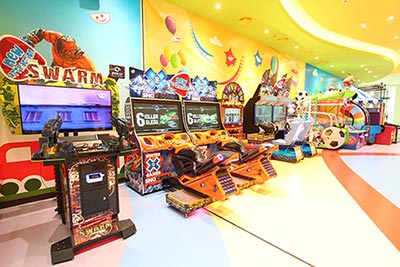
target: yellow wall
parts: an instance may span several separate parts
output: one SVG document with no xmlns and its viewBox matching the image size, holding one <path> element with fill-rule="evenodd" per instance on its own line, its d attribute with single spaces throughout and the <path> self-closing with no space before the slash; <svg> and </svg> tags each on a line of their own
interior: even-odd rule
<svg viewBox="0 0 400 267">
<path fill-rule="evenodd" d="M 145 69 L 151 67 L 157 72 L 162 69 L 168 74 L 174 74 L 182 70 L 188 71 L 191 77 L 199 76 L 201 78 L 205 77 L 209 80 L 216 80 L 219 84 L 218 92 L 221 93 L 224 82 L 234 78 L 237 72 L 236 82 L 240 84 L 243 89 L 246 101 L 252 96 L 260 81 L 264 71 L 271 68 L 271 59 L 274 55 L 278 60 L 277 76 L 278 80 L 285 74 L 294 80 L 290 94 L 292 98 L 298 90 L 304 90 L 305 63 L 286 56 L 270 48 L 218 25 L 212 23 L 162 0 L 144 0 L 144 25 Z M 230 50 L 236 61 L 227 62 L 227 54 Z M 259 60 L 256 65 L 256 58 L 259 54 Z M 167 28 L 166 19 L 170 24 Z"/>
</svg>

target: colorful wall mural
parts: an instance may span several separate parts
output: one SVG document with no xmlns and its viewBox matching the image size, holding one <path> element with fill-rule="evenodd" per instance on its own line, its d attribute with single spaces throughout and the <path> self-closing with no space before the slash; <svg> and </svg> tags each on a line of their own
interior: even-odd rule
<svg viewBox="0 0 400 267">
<path fill-rule="evenodd" d="M 289 97 L 294 97 L 297 91 L 304 89 L 305 63 L 292 58 L 279 52 L 180 9 L 162 0 L 73 0 L 69 1 L 57 0 L 25 0 L 21 1 L 5 1 L 0 12 L 0 156 L 0 202 L 34 195 L 41 191 L 52 190 L 54 185 L 54 173 L 41 163 L 31 161 L 31 154 L 39 149 L 38 134 L 26 135 L 21 132 L 21 117 L 19 106 L 18 84 L 35 84 L 51 86 L 63 86 L 108 89 L 113 92 L 113 114 L 124 116 L 122 103 L 129 95 L 130 74 L 129 70 L 134 68 L 144 70 L 151 68 L 156 72 L 162 71 L 171 76 L 183 70 L 193 77 L 206 78 L 210 81 L 218 81 L 217 94 L 221 97 L 223 88 L 232 81 L 240 84 L 246 101 L 252 96 L 266 71 L 274 77 L 276 90 L 283 86 L 282 81 L 290 80 Z"/>
<path fill-rule="evenodd" d="M 221 26 L 214 24 L 162 0 L 145 0 L 144 5 L 144 29 L 145 51 L 145 68 L 151 67 L 156 70 L 160 69 L 169 74 L 174 74 L 180 71 L 186 71 L 192 76 L 206 77 L 210 80 L 216 80 L 218 84 L 218 92 L 220 96 L 225 85 L 231 82 L 237 82 L 243 88 L 246 101 L 251 97 L 261 80 L 264 71 L 271 69 L 277 76 L 277 81 L 285 75 L 292 80 L 290 96 L 294 97 L 299 88 L 303 90 L 305 67 L 305 63 L 291 58 L 241 35 L 228 30 Z"/>
<path fill-rule="evenodd" d="M 327 72 L 307 63 L 306 66 L 304 89 L 311 95 L 322 93 L 331 90 L 339 89 L 344 87 L 342 83 L 343 79 L 333 75 Z"/>
<path fill-rule="evenodd" d="M 113 1 L 99 0 L 25 0 L 21 1 L 4 1 L 0 10 L 0 149 L 0 203 L 20 197 L 32 196 L 43 191 L 47 192 L 54 187 L 54 171 L 49 167 L 44 167 L 42 163 L 30 161 L 32 153 L 39 149 L 38 134 L 22 135 L 18 88 L 19 84 L 39 84 L 55 88 L 66 87 L 109 89 L 112 93 L 113 115 L 118 115 L 123 109 L 119 102 L 129 96 L 129 88 L 123 85 L 129 84 L 128 66 L 143 69 L 143 50 L 140 0 L 117 0 Z M 42 95 L 44 99 L 50 96 Z"/>
</svg>

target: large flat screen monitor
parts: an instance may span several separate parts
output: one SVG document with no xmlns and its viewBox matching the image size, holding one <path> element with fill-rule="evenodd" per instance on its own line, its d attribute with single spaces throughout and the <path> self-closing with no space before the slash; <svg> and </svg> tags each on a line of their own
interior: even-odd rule
<svg viewBox="0 0 400 267">
<path fill-rule="evenodd" d="M 190 131 L 209 130 L 215 130 L 222 129 L 220 113 L 220 108 L 219 103 L 215 102 L 197 102 L 185 101 L 184 104 L 185 117 L 187 126 Z"/>
<path fill-rule="evenodd" d="M 181 102 L 177 100 L 157 100 L 133 98 L 131 99 L 132 111 L 133 117 L 132 118 L 134 125 L 136 134 L 142 134 L 161 133 L 170 132 L 183 132 L 182 113 L 182 109 Z"/>
<path fill-rule="evenodd" d="M 112 130 L 111 118 L 112 110 L 111 90 L 80 88 L 60 87 L 40 85 L 18 84 L 19 100 L 23 134 L 36 134 L 41 132 L 45 123 L 49 120 L 60 116 L 63 122 L 59 132 L 76 132 L 103 130 Z"/>
</svg>

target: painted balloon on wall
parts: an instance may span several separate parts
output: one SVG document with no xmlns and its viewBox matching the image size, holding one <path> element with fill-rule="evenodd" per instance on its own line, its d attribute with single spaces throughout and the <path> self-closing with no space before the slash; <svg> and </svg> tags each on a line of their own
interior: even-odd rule
<svg viewBox="0 0 400 267">
<path fill-rule="evenodd" d="M 169 16 L 168 15 L 165 19 L 165 24 L 168 30 L 171 34 L 175 34 L 177 28 L 176 26 L 175 19 L 173 17 Z"/>
</svg>

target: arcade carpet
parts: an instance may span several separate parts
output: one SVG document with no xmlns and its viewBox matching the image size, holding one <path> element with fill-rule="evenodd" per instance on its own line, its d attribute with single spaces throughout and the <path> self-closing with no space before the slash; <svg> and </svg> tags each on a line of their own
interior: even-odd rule
<svg viewBox="0 0 400 267">
<path fill-rule="evenodd" d="M 147 267 L 159 266 L 168 267 L 192 266 L 213 267 L 242 266 L 305 267 L 309 266 L 330 267 L 400 267 L 400 177 L 397 170 L 400 165 L 400 143 L 388 146 L 382 145 L 366 146 L 358 150 L 321 151 L 316 157 L 307 158 L 296 164 L 271 161 L 279 176 L 261 185 L 257 185 L 247 189 L 223 202 L 215 202 L 205 208 L 196 211 L 186 218 L 165 203 L 165 191 L 141 196 L 124 185 L 120 184 L 120 219 L 131 218 L 137 228 L 137 233 L 125 240 L 119 239 L 79 254 L 71 261 L 59 264 L 55 266 L 94 266 L 98 267 L 124 266 Z M 66 237 L 67 230 L 54 210 L 57 203 L 53 198 L 0 210 L 0 266 L 51 266 L 50 245 Z"/>
</svg>

